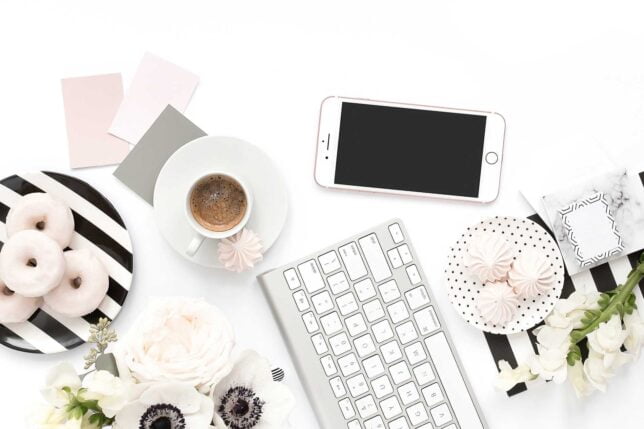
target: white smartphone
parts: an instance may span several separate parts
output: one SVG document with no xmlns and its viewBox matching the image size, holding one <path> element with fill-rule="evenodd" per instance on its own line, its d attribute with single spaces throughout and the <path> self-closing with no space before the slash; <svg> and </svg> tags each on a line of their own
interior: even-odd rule
<svg viewBox="0 0 644 429">
<path fill-rule="evenodd" d="M 505 124 L 504 118 L 498 113 L 346 98 L 333 96 L 323 100 L 321 107 L 315 169 L 315 178 L 318 184 L 325 187 L 486 202 L 495 200 L 499 191 Z"/>
</svg>

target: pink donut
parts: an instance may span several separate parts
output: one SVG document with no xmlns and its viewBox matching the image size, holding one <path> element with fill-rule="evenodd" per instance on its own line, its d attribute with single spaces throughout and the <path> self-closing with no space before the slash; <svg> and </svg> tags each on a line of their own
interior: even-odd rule
<svg viewBox="0 0 644 429">
<path fill-rule="evenodd" d="M 38 230 L 44 233 L 57 242 L 61 248 L 65 248 L 70 244 L 74 228 L 74 221 L 71 209 L 62 203 L 53 199 L 49 194 L 43 193 L 32 193 L 24 196 L 18 200 L 8 212 L 6 220 L 7 235 L 10 237 L 17 232 L 24 230 Z"/>
<path fill-rule="evenodd" d="M 55 311 L 69 317 L 79 317 L 90 313 L 98 307 L 107 294 L 109 283 L 109 277 L 107 272 L 100 261 L 95 257 L 91 251 L 84 249 L 63 252 L 66 265 L 65 273 L 59 285 L 44 297 L 45 303 Z"/>
<path fill-rule="evenodd" d="M 27 297 L 36 297 L 43 296 L 59 284 L 65 271 L 65 262 L 62 251 L 58 243 L 41 232 L 33 230 L 25 230 L 13 234 L 6 242 L 0 252 L 0 271 L 6 285 L 17 294 Z"/>
<path fill-rule="evenodd" d="M 11 290 L 0 280 L 0 324 L 15 323 L 19 323 L 27 321 L 42 304 L 42 298 L 34 298 L 24 297 L 15 293 Z"/>
</svg>

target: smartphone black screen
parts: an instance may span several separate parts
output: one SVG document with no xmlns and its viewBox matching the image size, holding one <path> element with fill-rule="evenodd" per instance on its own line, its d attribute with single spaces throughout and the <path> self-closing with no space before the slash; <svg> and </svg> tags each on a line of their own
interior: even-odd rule
<svg viewBox="0 0 644 429">
<path fill-rule="evenodd" d="M 483 153 L 486 119 L 484 115 L 466 114 L 344 102 L 342 106 L 335 176 L 335 183 L 348 185 L 471 197 L 478 197 Z"/>
</svg>

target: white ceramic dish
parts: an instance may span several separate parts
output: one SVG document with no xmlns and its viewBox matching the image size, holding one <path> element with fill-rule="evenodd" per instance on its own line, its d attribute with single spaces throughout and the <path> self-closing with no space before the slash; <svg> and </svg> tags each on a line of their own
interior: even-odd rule
<svg viewBox="0 0 644 429">
<path fill-rule="evenodd" d="M 551 312 L 561 293 L 563 287 L 564 269 L 561 253 L 554 239 L 545 229 L 528 219 L 507 217 L 496 217 L 485 220 L 466 229 L 450 250 L 445 271 L 445 277 L 450 301 L 456 310 L 466 322 L 478 329 L 495 334 L 510 334 L 525 331 L 538 324 Z M 462 262 L 467 250 L 469 241 L 475 236 L 477 232 L 489 232 L 502 235 L 515 250 L 517 254 L 528 248 L 540 251 L 550 260 L 555 273 L 556 279 L 550 292 L 539 295 L 532 299 L 520 298 L 520 303 L 515 318 L 504 325 L 493 325 L 484 321 L 475 305 L 477 295 L 484 285 L 464 267 Z"/>
<path fill-rule="evenodd" d="M 186 195 L 197 176 L 216 170 L 226 171 L 241 176 L 252 191 L 254 200 L 253 212 L 246 226 L 260 236 L 265 252 L 274 244 L 283 228 L 288 210 L 288 197 L 285 184 L 278 169 L 271 159 L 261 150 L 248 142 L 231 137 L 205 136 L 188 143 L 175 152 L 166 162 L 159 175 L 154 189 L 154 214 L 160 232 L 173 249 L 186 258 L 201 265 L 214 268 L 224 268 L 218 259 L 217 240 L 207 238 L 194 256 L 190 258 L 185 252 L 194 235 L 194 231 L 186 220 L 184 207 Z"/>
</svg>

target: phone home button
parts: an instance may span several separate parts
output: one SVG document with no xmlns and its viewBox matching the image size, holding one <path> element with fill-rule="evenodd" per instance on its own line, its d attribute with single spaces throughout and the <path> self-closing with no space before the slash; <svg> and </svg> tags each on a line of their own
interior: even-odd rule
<svg viewBox="0 0 644 429">
<path fill-rule="evenodd" d="M 498 154 L 495 152 L 488 152 L 485 156 L 485 160 L 488 164 L 493 165 L 497 163 L 498 161 Z"/>
</svg>

